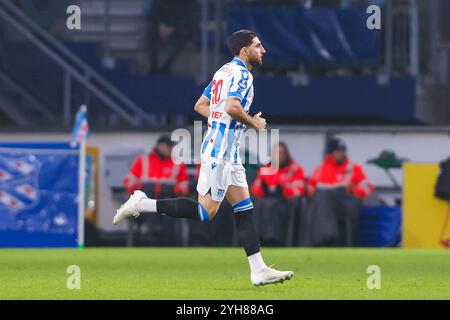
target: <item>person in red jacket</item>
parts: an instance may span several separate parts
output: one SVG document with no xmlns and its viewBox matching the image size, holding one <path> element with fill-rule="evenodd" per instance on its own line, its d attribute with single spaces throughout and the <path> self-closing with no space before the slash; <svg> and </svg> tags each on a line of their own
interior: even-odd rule
<svg viewBox="0 0 450 320">
<path fill-rule="evenodd" d="M 292 246 L 296 238 L 297 222 L 301 215 L 302 205 L 302 198 L 305 194 L 305 181 L 304 171 L 302 167 L 291 158 L 287 145 L 283 142 L 281 142 L 272 148 L 272 158 L 271 163 L 260 168 L 256 178 L 251 187 L 251 192 L 255 198 L 255 207 L 258 213 L 257 225 L 261 233 L 261 241 L 274 246 Z"/>
<path fill-rule="evenodd" d="M 281 196 L 287 199 L 304 196 L 305 190 L 304 171 L 302 167 L 291 158 L 287 145 L 283 142 L 280 142 L 274 149 L 272 154 L 278 153 L 279 157 L 278 161 L 279 165 L 279 169 L 271 168 L 272 163 L 260 168 L 256 179 L 252 185 L 251 190 L 254 196 L 258 198 L 262 198 L 270 196 Z M 264 174 L 264 169 L 270 172 L 274 172 L 274 174 Z"/>
<path fill-rule="evenodd" d="M 186 167 L 183 163 L 177 164 L 172 160 L 171 155 L 172 149 L 175 143 L 167 136 L 161 136 L 158 140 L 156 146 L 150 154 L 140 156 L 136 158 L 124 180 L 124 184 L 129 195 L 135 190 L 146 189 L 153 198 L 158 198 L 177 195 L 178 196 L 187 195 L 189 191 L 189 184 L 187 171 Z"/>
<path fill-rule="evenodd" d="M 346 147 L 342 140 L 336 139 L 330 142 L 329 149 L 324 161 L 319 167 L 316 167 L 312 175 L 308 180 L 308 195 L 311 196 L 315 193 L 317 189 L 328 190 L 332 189 L 345 188 L 346 191 L 361 199 L 365 199 L 374 191 L 374 187 L 368 180 L 361 165 L 353 162 L 349 161 L 347 156 Z"/>
<path fill-rule="evenodd" d="M 341 139 L 334 139 L 329 142 L 326 156 L 322 164 L 315 169 L 307 184 L 308 193 L 310 200 L 303 216 L 304 221 L 301 223 L 300 244 L 307 246 L 330 246 L 334 247 L 345 246 L 354 246 L 357 241 L 359 216 L 359 210 L 362 200 L 366 199 L 374 190 L 373 186 L 368 180 L 361 166 L 348 160 L 347 147 Z"/>
</svg>

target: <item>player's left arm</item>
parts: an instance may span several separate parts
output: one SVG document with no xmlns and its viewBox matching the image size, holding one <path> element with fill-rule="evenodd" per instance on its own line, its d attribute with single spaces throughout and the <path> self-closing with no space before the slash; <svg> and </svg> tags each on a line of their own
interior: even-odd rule
<svg viewBox="0 0 450 320">
<path fill-rule="evenodd" d="M 247 114 L 241 104 L 241 100 L 238 98 L 232 96 L 227 98 L 226 104 L 224 108 L 228 115 L 234 119 L 240 122 L 253 127 L 257 130 L 264 130 L 266 127 L 266 119 L 261 117 L 261 112 L 253 116 L 253 117 Z"/>
<path fill-rule="evenodd" d="M 202 95 L 198 100 L 194 107 L 195 111 L 207 118 L 209 117 L 210 111 L 210 100 L 204 95 Z"/>
</svg>

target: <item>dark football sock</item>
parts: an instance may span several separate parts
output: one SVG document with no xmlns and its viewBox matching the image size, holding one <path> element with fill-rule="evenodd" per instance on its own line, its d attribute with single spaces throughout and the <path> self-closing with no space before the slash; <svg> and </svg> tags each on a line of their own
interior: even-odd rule
<svg viewBox="0 0 450 320">
<path fill-rule="evenodd" d="M 199 203 L 191 199 L 183 197 L 167 199 L 160 199 L 156 200 L 156 204 L 157 212 L 160 214 L 178 218 L 185 218 L 193 220 L 205 221 L 209 221 L 209 217 L 207 212 L 205 208 Z"/>
<path fill-rule="evenodd" d="M 253 219 L 253 208 L 251 208 L 246 210 L 237 212 L 235 214 L 235 221 L 237 233 L 240 245 L 243 246 L 247 256 L 250 256 L 259 252 L 260 252 L 260 247 L 259 238 Z"/>
</svg>

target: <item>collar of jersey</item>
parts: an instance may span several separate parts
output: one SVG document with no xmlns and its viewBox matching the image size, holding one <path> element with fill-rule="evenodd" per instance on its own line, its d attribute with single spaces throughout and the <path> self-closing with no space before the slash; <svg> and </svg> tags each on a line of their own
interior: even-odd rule
<svg viewBox="0 0 450 320">
<path fill-rule="evenodd" d="M 244 62 L 240 59 L 235 57 L 236 58 L 233 58 L 232 62 L 234 62 L 239 65 L 242 66 L 248 70 L 248 69 Z"/>
</svg>

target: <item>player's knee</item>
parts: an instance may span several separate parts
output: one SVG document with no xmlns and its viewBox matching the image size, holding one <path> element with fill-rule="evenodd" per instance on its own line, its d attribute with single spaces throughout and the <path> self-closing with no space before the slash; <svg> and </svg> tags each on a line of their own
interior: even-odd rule
<svg viewBox="0 0 450 320">
<path fill-rule="evenodd" d="M 207 205 L 206 207 L 205 205 L 206 212 L 208 216 L 208 220 L 212 220 L 216 215 L 218 211 L 218 207 L 211 205 Z"/>
<path fill-rule="evenodd" d="M 220 205 L 220 203 L 218 203 L 207 198 L 202 198 L 204 199 L 199 199 L 199 203 L 204 211 L 204 214 L 208 216 L 207 217 L 205 216 L 205 220 L 212 220 L 216 215 L 219 209 Z"/>
<path fill-rule="evenodd" d="M 218 208 L 210 208 L 208 211 L 209 220 L 212 220 L 216 215 L 218 211 Z"/>
<path fill-rule="evenodd" d="M 218 211 L 218 207 L 209 204 L 205 204 L 199 203 L 199 208 L 200 220 L 203 221 L 209 221 L 213 219 L 217 213 Z"/>
</svg>

